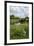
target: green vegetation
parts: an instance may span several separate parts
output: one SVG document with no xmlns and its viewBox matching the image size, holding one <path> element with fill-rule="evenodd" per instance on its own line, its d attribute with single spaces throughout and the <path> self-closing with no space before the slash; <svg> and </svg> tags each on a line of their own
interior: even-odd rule
<svg viewBox="0 0 34 46">
<path fill-rule="evenodd" d="M 29 18 L 28 17 L 24 18 L 14 17 L 16 16 L 12 15 L 10 17 L 10 39 L 28 39 L 29 37 Z M 21 24 L 18 24 L 19 23 Z"/>
</svg>

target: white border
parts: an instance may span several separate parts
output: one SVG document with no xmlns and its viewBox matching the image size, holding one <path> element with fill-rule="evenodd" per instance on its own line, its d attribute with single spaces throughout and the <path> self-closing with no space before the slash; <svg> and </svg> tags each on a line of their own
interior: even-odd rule
<svg viewBox="0 0 34 46">
<path fill-rule="evenodd" d="M 21 43 L 28 42 L 32 42 L 32 5 L 30 4 L 25 4 L 13 3 L 7 3 L 7 43 L 19 43 L 23 42 Z M 10 13 L 9 9 L 10 11 L 9 7 L 12 6 L 28 6 L 29 8 L 29 39 L 22 39 L 14 40 L 10 40 Z"/>
</svg>

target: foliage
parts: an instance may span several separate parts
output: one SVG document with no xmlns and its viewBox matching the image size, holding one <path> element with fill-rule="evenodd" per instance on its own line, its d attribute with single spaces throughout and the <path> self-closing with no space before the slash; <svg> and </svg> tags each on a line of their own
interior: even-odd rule
<svg viewBox="0 0 34 46">
<path fill-rule="evenodd" d="M 29 33 L 29 28 L 27 27 L 29 27 L 27 23 L 23 23 L 25 24 L 15 25 L 10 25 L 10 39 L 25 39 L 29 38 L 29 34 L 28 31 Z M 24 33 L 25 30 L 26 33 Z"/>
<path fill-rule="evenodd" d="M 19 21 L 21 22 L 19 23 L 24 23 L 25 21 L 24 17 L 23 19 L 22 17 Z"/>
<path fill-rule="evenodd" d="M 10 15 L 10 19 L 18 19 L 20 18 L 13 15 Z"/>
<path fill-rule="evenodd" d="M 10 39 L 28 39 L 29 37 L 29 18 L 28 17 L 22 18 L 16 17 L 13 15 L 11 16 L 10 17 Z M 21 23 L 18 25 L 16 25 L 16 23 Z"/>
</svg>

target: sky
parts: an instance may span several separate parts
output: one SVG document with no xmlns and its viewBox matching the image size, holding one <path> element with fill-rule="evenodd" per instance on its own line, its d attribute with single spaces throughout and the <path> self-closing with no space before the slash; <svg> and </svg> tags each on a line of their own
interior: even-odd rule
<svg viewBox="0 0 34 46">
<path fill-rule="evenodd" d="M 25 6 L 10 6 L 10 15 L 18 16 L 19 17 L 23 18 L 27 16 L 29 16 L 29 7 Z"/>
</svg>

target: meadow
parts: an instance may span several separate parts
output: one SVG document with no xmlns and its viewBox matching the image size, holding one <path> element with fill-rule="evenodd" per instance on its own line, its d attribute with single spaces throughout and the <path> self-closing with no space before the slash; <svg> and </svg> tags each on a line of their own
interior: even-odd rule
<svg viewBox="0 0 34 46">
<path fill-rule="evenodd" d="M 17 19 L 13 18 L 10 16 L 11 17 L 10 20 L 10 39 L 28 39 L 29 37 L 29 21 L 23 21 L 24 19 L 19 22 L 20 19 L 19 18 Z M 16 23 L 21 23 L 19 24 Z"/>
</svg>

